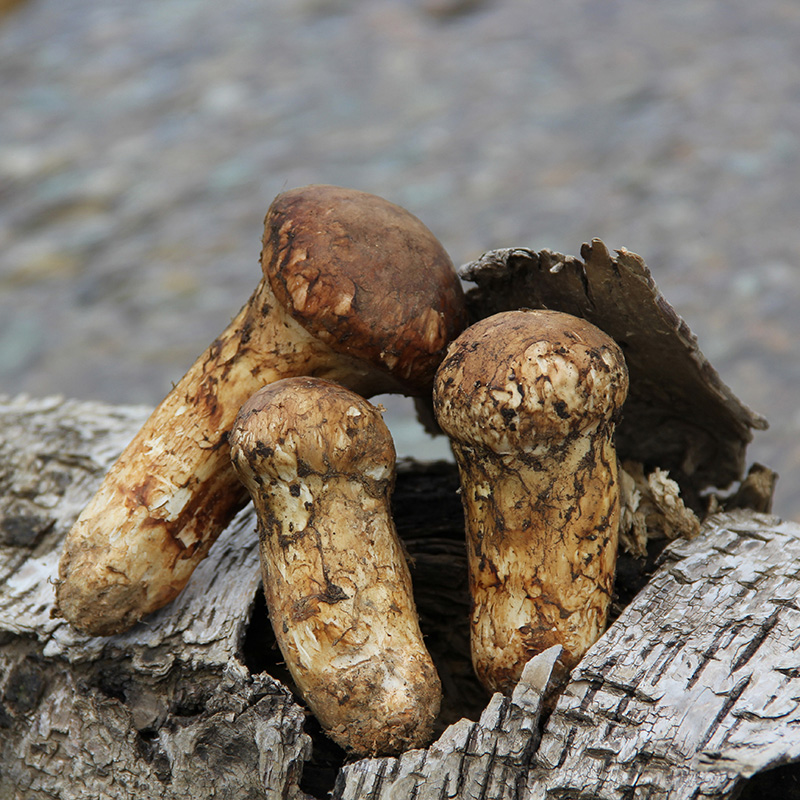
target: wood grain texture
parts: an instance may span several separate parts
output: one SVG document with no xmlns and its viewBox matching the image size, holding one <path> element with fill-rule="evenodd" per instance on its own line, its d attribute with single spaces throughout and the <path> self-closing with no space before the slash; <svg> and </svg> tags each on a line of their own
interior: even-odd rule
<svg viewBox="0 0 800 800">
<path fill-rule="evenodd" d="M 800 689 L 797 648 L 800 641 L 800 609 L 795 602 L 800 588 L 800 526 L 766 515 L 740 511 L 710 517 L 698 539 L 673 543 L 664 553 L 659 571 L 573 673 L 548 722 L 528 784 L 531 799 L 569 795 L 577 790 L 595 798 L 646 797 L 730 797 L 751 775 L 797 758 L 800 751 Z"/>
<path fill-rule="evenodd" d="M 796 603 L 800 577 L 800 525 L 741 510 L 711 518 L 697 540 L 670 544 L 653 579 L 573 672 L 539 736 L 537 725 L 541 694 L 550 676 L 545 653 L 532 659 L 536 680 L 528 671 L 510 701 L 496 694 L 478 724 L 462 722 L 450 727 L 427 751 L 414 751 L 398 758 L 363 762 L 344 768 L 334 796 L 337 800 L 454 797 L 605 800 L 629 798 L 735 798 L 746 786 L 747 778 L 800 757 L 800 673 L 797 650 L 800 633 L 800 610 Z M 538 698 L 531 706 L 520 701 L 521 696 Z"/>
</svg>

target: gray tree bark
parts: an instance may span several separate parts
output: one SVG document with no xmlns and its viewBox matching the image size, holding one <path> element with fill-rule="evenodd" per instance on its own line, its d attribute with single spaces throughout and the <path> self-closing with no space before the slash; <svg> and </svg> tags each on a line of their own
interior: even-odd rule
<svg viewBox="0 0 800 800">
<path fill-rule="evenodd" d="M 464 722 L 451 727 L 440 740 L 425 751 L 413 751 L 398 758 L 364 761 L 345 767 L 333 797 L 343 800 L 457 797 L 606 800 L 625 798 L 726 798 L 738 796 L 753 775 L 797 759 L 800 752 L 797 645 L 800 638 L 800 609 L 797 605 L 800 526 L 753 512 L 740 511 L 711 517 L 699 538 L 669 545 L 653 578 L 573 673 L 539 736 L 537 724 L 554 657 L 550 651 L 532 659 L 512 699 L 495 696 L 477 724 Z M 752 797 L 780 797 L 766 792 Z"/>
<path fill-rule="evenodd" d="M 146 416 L 146 410 L 67 401 L 18 399 L 2 402 L 0 416 L 0 797 L 29 800 L 41 798 L 301 798 L 334 787 L 334 798 L 506 797 L 511 798 L 733 798 L 760 772 L 798 759 L 800 752 L 798 575 L 800 526 L 742 509 L 709 518 L 697 539 L 669 544 L 653 577 L 584 659 L 556 699 L 547 694 L 554 654 L 550 651 L 533 659 L 512 698 L 485 697 L 470 676 L 466 642 L 465 562 L 457 538 L 461 522 L 451 467 L 410 465 L 399 478 L 398 527 L 415 559 L 415 587 L 429 641 L 443 677 L 447 699 L 441 735 L 429 748 L 390 758 L 346 762 L 317 732 L 288 687 L 258 667 L 265 662 L 279 676 L 279 665 L 254 634 L 259 578 L 254 520 L 249 509 L 239 516 L 175 602 L 126 634 L 101 639 L 78 636 L 63 621 L 51 619 L 52 585 L 62 537 L 116 455 Z M 441 512 L 422 519 L 437 504 Z"/>
<path fill-rule="evenodd" d="M 303 797 L 297 786 L 311 742 L 303 732 L 304 714 L 285 687 L 265 673 L 252 675 L 241 660 L 242 644 L 259 582 L 257 546 L 251 518 L 246 513 L 234 522 L 213 555 L 201 565 L 191 586 L 173 604 L 124 635 L 94 639 L 79 635 L 61 620 L 51 619 L 53 585 L 63 538 L 107 470 L 148 415 L 148 409 L 107 407 L 98 404 L 19 398 L 0 405 L 0 797 L 17 800 L 90 798 Z"/>
</svg>

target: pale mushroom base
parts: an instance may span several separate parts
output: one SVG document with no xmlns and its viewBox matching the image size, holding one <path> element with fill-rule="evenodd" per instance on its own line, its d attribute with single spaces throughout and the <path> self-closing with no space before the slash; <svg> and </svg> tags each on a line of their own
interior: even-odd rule
<svg viewBox="0 0 800 800">
<path fill-rule="evenodd" d="M 453 446 L 462 478 L 462 500 L 465 512 L 473 610 L 471 617 L 472 661 L 479 678 L 489 689 L 510 693 L 528 659 L 557 643 L 564 649 L 559 660 L 563 673 L 572 668 L 605 630 L 613 591 L 618 544 L 619 498 L 616 456 L 607 430 L 598 430 L 593 437 L 582 437 L 560 463 L 563 470 L 541 473 L 520 470 L 497 454 L 477 453 L 473 447 Z"/>
</svg>

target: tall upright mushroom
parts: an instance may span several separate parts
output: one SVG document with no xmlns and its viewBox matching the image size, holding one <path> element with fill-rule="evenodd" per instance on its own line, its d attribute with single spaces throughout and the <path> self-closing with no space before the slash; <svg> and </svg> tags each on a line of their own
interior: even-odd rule
<svg viewBox="0 0 800 800">
<path fill-rule="evenodd" d="M 161 403 L 106 476 L 98 492 L 67 535 L 56 584 L 56 613 L 80 630 L 99 636 L 125 631 L 145 615 L 165 605 L 179 593 L 222 529 L 248 499 L 231 465 L 227 436 L 240 407 L 259 387 L 287 376 L 310 375 L 334 379 L 365 395 L 394 391 L 424 396 L 447 345 L 467 324 L 463 293 L 451 261 L 432 233 L 411 213 L 372 194 L 331 186 L 310 186 L 285 192 L 275 199 L 266 216 L 262 255 L 263 279 L 247 304 Z"/>
<path fill-rule="evenodd" d="M 604 630 L 614 582 L 620 505 L 613 431 L 629 386 L 623 353 L 612 339 L 588 322 L 560 312 L 520 310 L 497 314 L 471 326 L 452 344 L 436 375 L 433 404 L 441 428 L 449 435 L 460 473 L 465 513 L 472 598 L 471 641 L 473 664 L 479 678 L 490 690 L 511 691 L 529 657 L 555 644 L 563 645 L 562 666 L 570 669 Z"/>
<path fill-rule="evenodd" d="M 233 464 L 252 497 L 257 514 L 264 590 L 271 621 L 281 652 L 299 690 L 328 733 L 344 748 L 362 755 L 386 754 L 428 744 L 440 703 L 441 685 L 420 631 L 408 567 L 389 510 L 395 474 L 395 453 L 392 438 L 378 410 L 359 396 L 337 384 L 314 378 L 287 378 L 264 387 L 243 406 L 230 437 Z"/>
</svg>

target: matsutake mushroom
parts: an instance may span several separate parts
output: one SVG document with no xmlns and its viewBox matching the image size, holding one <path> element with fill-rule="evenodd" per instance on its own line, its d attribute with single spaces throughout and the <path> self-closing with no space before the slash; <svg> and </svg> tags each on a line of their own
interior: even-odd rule
<svg viewBox="0 0 800 800">
<path fill-rule="evenodd" d="M 529 657 L 557 644 L 562 646 L 562 668 L 572 668 L 605 629 L 614 582 L 620 508 L 617 460 L 612 437 L 629 384 L 623 355 L 614 341 L 587 321 L 560 312 L 523 310 L 496 314 L 468 328 L 449 348 L 435 379 L 434 406 L 439 424 L 449 436 L 460 473 L 462 502 L 465 510 L 472 599 L 471 642 L 473 664 L 479 678 L 489 690 L 511 691 Z"/>
<path fill-rule="evenodd" d="M 165 605 L 181 591 L 194 569 L 247 498 L 229 460 L 228 433 L 240 407 L 260 386 L 288 376 L 311 375 L 334 379 L 365 395 L 396 391 L 425 396 L 447 345 L 467 324 L 463 293 L 449 256 L 429 230 L 409 212 L 374 195 L 332 186 L 310 186 L 280 194 L 266 216 L 262 256 L 263 278 L 249 302 L 167 396 L 120 457 L 67 536 L 56 582 L 56 614 L 65 617 L 77 629 L 98 636 L 124 631 L 147 614 Z"/>
<path fill-rule="evenodd" d="M 423 642 L 413 596 L 409 571 L 389 510 L 395 475 L 395 452 L 392 438 L 378 410 L 358 395 L 337 384 L 314 378 L 289 378 L 274 383 L 257 392 L 241 410 L 230 437 L 232 462 L 253 500 L 257 514 L 264 593 L 278 645 L 299 691 L 330 736 L 349 751 L 360 754 L 393 753 L 428 743 L 440 705 L 441 683 Z"/>
</svg>

